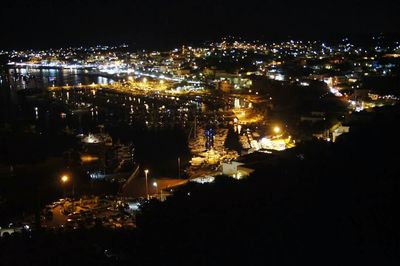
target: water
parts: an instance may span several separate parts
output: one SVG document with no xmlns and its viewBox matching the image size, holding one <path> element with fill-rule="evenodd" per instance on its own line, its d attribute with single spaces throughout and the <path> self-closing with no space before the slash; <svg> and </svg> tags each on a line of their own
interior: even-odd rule
<svg viewBox="0 0 400 266">
<path fill-rule="evenodd" d="M 47 87 L 56 86 L 99 83 L 104 84 L 115 82 L 106 77 L 91 74 L 84 70 L 70 69 L 56 69 L 16 68 L 7 70 L 6 78 L 9 84 L 3 83 L 2 91 L 4 95 L 3 100 L 8 108 L 1 108 L 5 114 L 3 120 L 12 123 L 17 122 L 33 125 L 37 133 L 54 134 L 64 131 L 71 132 L 76 135 L 81 134 L 95 133 L 99 131 L 99 125 L 103 125 L 106 132 L 110 134 L 115 142 L 132 143 L 137 147 L 136 152 L 138 163 L 152 167 L 155 174 L 171 176 L 175 176 L 177 171 L 175 166 L 177 158 L 181 157 L 183 166 L 190 155 L 187 143 L 188 134 L 196 118 L 199 125 L 220 125 L 226 122 L 220 111 L 230 109 L 226 101 L 217 97 L 188 95 L 178 97 L 155 94 L 145 95 L 133 95 L 118 93 L 108 90 L 101 90 L 94 92 L 90 90 L 76 90 L 47 92 Z M 35 93 L 30 93 L 32 89 L 36 89 Z"/>
<path fill-rule="evenodd" d="M 101 83 L 105 83 L 112 82 L 112 80 L 105 77 L 95 75 L 91 75 L 84 70 L 79 69 L 75 69 L 43 68 L 16 68 L 14 69 L 9 69 L 8 72 L 9 76 L 12 77 L 12 85 L 14 85 L 17 90 L 22 89 L 35 87 L 40 88 L 46 88 L 52 85 L 58 86 L 62 86 L 67 84 L 72 85 L 82 84 Z M 21 77 L 32 77 L 29 81 L 19 78 Z"/>
</svg>

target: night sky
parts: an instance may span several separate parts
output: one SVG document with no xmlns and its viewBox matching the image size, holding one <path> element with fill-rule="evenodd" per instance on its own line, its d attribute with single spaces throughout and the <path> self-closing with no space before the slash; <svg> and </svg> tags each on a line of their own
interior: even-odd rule
<svg viewBox="0 0 400 266">
<path fill-rule="evenodd" d="M 309 1 L 271 0 L 223 1 L 214 0 L 192 1 L 167 0 L 161 1 L 147 0 L 143 1 L 95 0 L 32 0 L 2 1 L 0 9 L 2 28 L 0 42 L 0 48 L 40 48 L 100 44 L 118 44 L 123 43 L 134 44 L 138 47 L 161 48 L 184 43 L 210 40 L 231 34 L 254 39 L 272 40 L 289 36 L 309 39 L 326 38 L 372 34 L 381 32 L 400 35 L 400 21 L 396 15 L 400 9 L 400 0 L 362 1 L 351 0 L 325 1 Z"/>
</svg>

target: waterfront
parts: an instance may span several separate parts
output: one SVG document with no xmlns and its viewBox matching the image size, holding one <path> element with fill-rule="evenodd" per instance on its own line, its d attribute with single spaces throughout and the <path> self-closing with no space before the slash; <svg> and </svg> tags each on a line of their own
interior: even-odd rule
<svg viewBox="0 0 400 266">
<path fill-rule="evenodd" d="M 400 119 L 400 29 L 398 21 L 399 1 L 362 2 L 349 0 L 326 4 L 322 1 L 210 1 L 103 1 L 22 0 L 3 2 L 0 9 L 1 32 L 0 55 L 0 266 L 155 265 L 400 265 L 399 170 L 396 166 L 400 160 L 398 140 Z"/>
<path fill-rule="evenodd" d="M 231 111 L 235 104 L 245 106 L 245 100 L 237 98 L 227 99 L 218 94 L 213 95 L 208 92 L 185 94 L 163 94 L 156 91 L 135 93 L 107 88 L 107 84 L 114 83 L 111 79 L 91 74 L 84 70 L 23 68 L 10 68 L 3 77 L 2 100 L 4 104 L 2 109 L 4 128 L 11 127 L 17 134 L 8 138 L 7 149 L 9 153 L 8 164 L 2 165 L 3 187 L 11 188 L 14 192 L 25 188 L 18 185 L 25 179 L 26 185 L 32 187 L 32 193 L 22 193 L 17 197 L 13 197 L 6 203 L 8 207 L 15 205 L 9 213 L 12 217 L 17 210 L 25 210 L 29 213 L 38 205 L 60 198 L 62 194 L 57 176 L 69 169 L 75 174 L 79 194 L 118 193 L 118 184 L 106 183 L 98 179 L 90 181 L 85 175 L 81 166 L 71 164 L 69 150 L 73 150 L 83 152 L 78 136 L 98 133 L 109 134 L 115 144 L 134 145 L 134 162 L 143 168 L 149 168 L 153 178 L 174 177 L 189 177 L 185 170 L 189 166 L 192 155 L 189 145 L 194 133 L 202 128 L 229 128 L 235 114 Z M 95 89 L 79 89 L 80 84 L 98 84 Z M 196 148 L 201 152 L 205 151 L 205 143 L 201 143 Z M 46 195 L 35 203 L 35 199 L 38 194 Z M 49 145 L 44 149 L 39 147 L 44 141 Z M 31 163 L 39 165 L 33 171 Z M 223 145 L 224 139 L 220 139 L 218 145 Z M 103 169 L 103 164 L 98 164 L 99 170 Z M 55 89 L 67 86 L 71 89 Z M 11 196 L 5 190 L 3 195 Z M 8 219 L 6 214 L 3 219 Z"/>
</svg>

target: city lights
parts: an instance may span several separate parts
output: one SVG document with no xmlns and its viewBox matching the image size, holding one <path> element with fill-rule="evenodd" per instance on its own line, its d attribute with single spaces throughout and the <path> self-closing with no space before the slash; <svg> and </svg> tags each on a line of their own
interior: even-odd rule
<svg viewBox="0 0 400 266">
<path fill-rule="evenodd" d="M 35 135 L 39 138 L 58 135 L 60 146 L 54 154 L 59 155 L 42 163 L 54 163 L 54 168 L 69 169 L 69 174 L 58 176 L 59 190 L 64 189 L 64 197 L 46 206 L 41 222 L 44 228 L 53 228 L 67 231 L 100 225 L 111 228 L 136 228 L 135 213 L 141 210 L 147 201 L 162 201 L 176 192 L 175 187 L 191 182 L 211 185 L 222 175 L 241 181 L 284 157 L 296 156 L 299 160 L 288 160 L 288 172 L 293 161 L 300 162 L 309 157 L 296 149 L 296 145 L 316 138 L 334 145 L 345 134 L 350 133 L 352 125 L 347 123 L 379 108 L 396 106 L 400 98 L 394 86 L 380 86 L 387 81 L 396 81 L 398 77 L 400 43 L 381 43 L 368 46 L 352 43 L 346 38 L 339 42 L 297 40 L 293 39 L 271 42 L 261 40 L 253 41 L 232 37 L 195 46 L 184 46 L 169 50 L 147 50 L 123 49 L 119 46 L 74 47 L 36 51 L 32 50 L 0 52 L 9 58 L 0 84 L 5 90 L 12 88 L 18 95 L 19 105 L 11 111 L 18 113 L 18 121 L 27 121 L 19 134 Z M 8 167 L 7 162 L 4 168 L 14 175 L 14 165 Z M 102 198 L 104 190 L 115 192 Z M 195 196 L 189 190 L 185 195 Z M 74 191 L 78 183 L 80 191 Z M 13 130 L 21 130 L 12 125 Z"/>
</svg>

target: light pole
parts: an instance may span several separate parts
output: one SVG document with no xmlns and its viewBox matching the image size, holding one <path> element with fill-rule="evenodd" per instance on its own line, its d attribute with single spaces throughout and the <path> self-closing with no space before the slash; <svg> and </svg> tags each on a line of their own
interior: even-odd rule
<svg viewBox="0 0 400 266">
<path fill-rule="evenodd" d="M 75 192 L 75 188 L 73 179 L 69 176 L 67 175 L 63 175 L 61 178 L 62 183 L 64 183 L 64 198 L 66 198 L 66 188 L 65 184 L 71 180 L 72 184 L 72 208 L 73 212 L 75 209 L 74 196 Z"/>
<path fill-rule="evenodd" d="M 63 182 L 64 190 L 64 200 L 66 197 L 66 184 L 69 180 L 69 176 L 67 175 L 63 175 L 61 178 L 62 184 Z"/>
<path fill-rule="evenodd" d="M 148 176 L 149 170 L 147 169 L 144 170 L 145 175 L 145 179 L 146 185 L 145 183 L 146 187 L 146 196 L 147 200 L 149 200 L 148 187 Z"/>
<path fill-rule="evenodd" d="M 179 180 L 181 175 L 180 174 L 180 157 L 178 157 L 178 176 Z"/>
<path fill-rule="evenodd" d="M 156 195 L 158 195 L 158 186 L 157 182 L 153 182 L 153 185 L 156 189 Z"/>
</svg>

